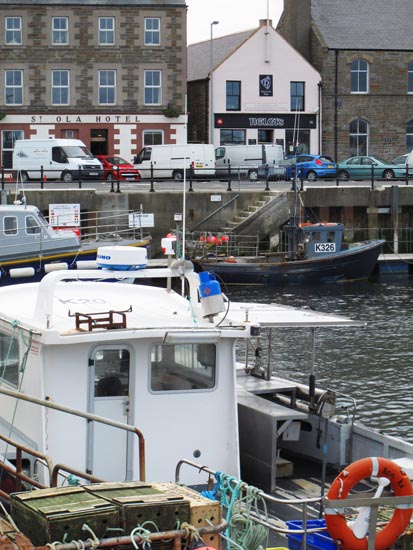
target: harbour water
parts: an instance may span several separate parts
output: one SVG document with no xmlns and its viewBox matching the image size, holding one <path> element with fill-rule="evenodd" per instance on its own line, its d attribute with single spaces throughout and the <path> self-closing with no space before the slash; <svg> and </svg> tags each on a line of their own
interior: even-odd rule
<svg viewBox="0 0 413 550">
<path fill-rule="evenodd" d="M 353 397 L 357 402 L 356 418 L 367 425 L 413 442 L 413 282 L 406 278 L 383 277 L 379 280 L 360 283 L 316 286 L 300 286 L 272 288 L 258 286 L 238 287 L 228 287 L 225 291 L 231 299 L 256 301 L 266 303 L 276 302 L 344 316 L 367 323 L 364 327 L 332 329 L 316 329 L 315 373 L 317 386 L 325 388 L 329 387 Z M 273 332 L 273 353 L 276 375 L 307 382 L 311 364 L 311 332 L 300 329 L 280 329 Z"/>
</svg>

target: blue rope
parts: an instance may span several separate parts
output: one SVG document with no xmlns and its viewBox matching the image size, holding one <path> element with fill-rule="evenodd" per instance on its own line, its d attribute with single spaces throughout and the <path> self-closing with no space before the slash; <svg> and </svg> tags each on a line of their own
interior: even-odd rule
<svg viewBox="0 0 413 550">
<path fill-rule="evenodd" d="M 207 490 L 201 491 L 201 495 L 211 500 L 219 501 L 217 500 L 219 500 L 217 495 L 220 490 L 221 487 L 220 478 L 221 473 L 216 471 L 215 476 L 216 482 L 215 487 L 211 490 Z"/>
</svg>

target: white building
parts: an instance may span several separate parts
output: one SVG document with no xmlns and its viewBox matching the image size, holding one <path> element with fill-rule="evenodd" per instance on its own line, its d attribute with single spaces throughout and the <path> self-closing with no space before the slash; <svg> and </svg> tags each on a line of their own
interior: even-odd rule
<svg viewBox="0 0 413 550">
<path fill-rule="evenodd" d="M 280 143 L 287 154 L 291 151 L 294 143 L 301 143 L 302 152 L 320 153 L 321 78 L 318 72 L 293 48 L 281 36 L 272 26 L 270 20 L 261 20 L 258 28 L 188 46 L 188 141 L 213 142 L 216 147 L 225 144 Z M 213 133 L 209 132 L 213 120 Z M 212 103 L 210 100 L 212 86 Z M 212 105 L 213 117 L 210 109 Z"/>
</svg>

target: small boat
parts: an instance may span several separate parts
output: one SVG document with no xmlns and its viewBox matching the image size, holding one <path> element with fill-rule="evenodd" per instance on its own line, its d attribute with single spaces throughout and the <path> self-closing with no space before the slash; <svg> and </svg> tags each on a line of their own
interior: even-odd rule
<svg viewBox="0 0 413 550">
<path fill-rule="evenodd" d="M 40 280 L 47 272 L 58 269 L 73 269 L 93 267 L 98 246 L 104 244 L 125 244 L 135 247 L 149 246 L 151 236 L 144 236 L 128 226 L 128 217 L 133 214 L 124 211 L 87 213 L 78 213 L 78 227 L 62 229 L 51 226 L 36 206 L 28 205 L 24 202 L 10 205 L 0 205 L 0 286 L 19 282 Z"/>
<path fill-rule="evenodd" d="M 287 239 L 287 252 L 270 252 L 253 255 L 239 255 L 238 251 L 243 249 L 243 236 L 226 236 L 225 240 L 218 238 L 219 245 L 213 243 L 208 245 L 206 237 L 199 241 L 192 241 L 193 261 L 200 269 L 214 272 L 218 278 L 227 284 L 255 284 L 272 285 L 333 283 L 368 279 L 373 272 L 384 241 L 380 239 L 347 244 L 343 242 L 344 225 L 340 223 L 297 223 L 293 218 L 285 228 Z"/>
<path fill-rule="evenodd" d="M 40 282 L 0 288 L 0 495 L 11 509 L 3 514 L 9 527 L 2 526 L 3 546 L 10 540 L 20 550 L 48 545 L 57 550 L 76 550 L 128 546 L 179 550 L 185 547 L 219 550 L 223 547 L 250 550 L 285 545 L 298 550 L 307 539 L 307 548 L 335 549 L 339 539 L 342 550 L 382 548 L 403 533 L 412 513 L 413 492 L 407 472 L 411 468 L 413 445 L 358 424 L 349 397 L 315 386 L 314 364 L 309 365 L 309 386 L 279 377 L 270 362 L 273 330 L 287 329 L 301 339 L 301 330 L 310 330 L 315 341 L 317 329 L 363 327 L 363 323 L 338 316 L 282 306 L 228 301 L 214 277 L 207 272 L 195 273 L 191 263 L 181 258 L 165 268 L 147 269 L 144 250 L 131 248 L 106 246 L 98 249 L 98 269 L 57 271 L 46 274 Z M 353 484 L 366 478 L 357 530 L 358 544 L 344 516 L 358 507 L 350 493 Z M 366 515 L 365 508 L 376 510 L 383 503 L 398 504 L 395 520 L 376 534 L 376 514 Z M 395 494 L 389 494 L 383 483 L 379 495 L 372 475 L 388 479 Z M 344 467 L 352 474 L 331 480 Z M 180 292 L 173 291 L 172 279 L 179 281 Z M 165 286 L 141 284 L 157 279 Z M 308 470 L 313 465 L 321 484 L 316 487 L 314 470 Z M 132 277 L 136 283 L 122 282 Z"/>
</svg>

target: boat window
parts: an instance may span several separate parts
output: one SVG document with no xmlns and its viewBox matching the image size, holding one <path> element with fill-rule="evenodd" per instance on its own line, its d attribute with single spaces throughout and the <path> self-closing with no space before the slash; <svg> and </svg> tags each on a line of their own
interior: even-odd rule
<svg viewBox="0 0 413 550">
<path fill-rule="evenodd" d="M 129 390 L 129 371 L 130 355 L 128 350 L 118 348 L 116 349 L 100 349 L 94 352 L 92 358 L 95 368 L 95 397 L 128 396 Z"/>
<path fill-rule="evenodd" d="M 0 385 L 4 380 L 17 387 L 18 383 L 19 359 L 18 341 L 10 335 L 0 332 Z"/>
<path fill-rule="evenodd" d="M 311 241 L 316 241 L 316 242 L 321 240 L 321 232 L 319 231 L 313 231 L 315 232 L 311 232 Z"/>
<path fill-rule="evenodd" d="M 17 217 L 13 216 L 7 216 L 5 217 L 4 218 L 4 234 L 7 235 L 16 235 L 18 230 L 18 228 Z"/>
<path fill-rule="evenodd" d="M 335 242 L 336 233 L 332 231 L 329 231 L 327 234 L 327 241 L 328 243 L 332 243 Z"/>
<path fill-rule="evenodd" d="M 157 345 L 152 348 L 151 355 L 151 372 L 150 383 L 152 391 L 188 391 L 210 389 L 214 387 L 216 375 L 216 348 L 215 344 L 199 344 L 179 344 L 175 345 L 169 344 Z"/>
<path fill-rule="evenodd" d="M 37 234 L 41 232 L 41 229 L 36 219 L 32 216 L 27 216 L 26 219 L 26 230 L 27 234 Z"/>
</svg>

